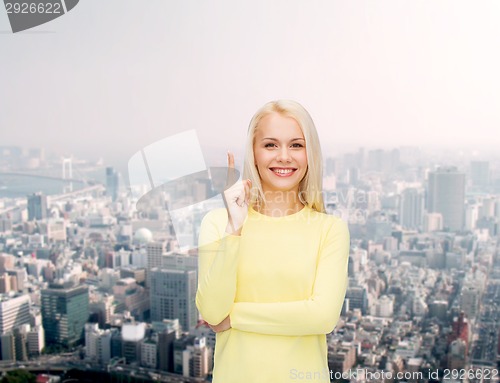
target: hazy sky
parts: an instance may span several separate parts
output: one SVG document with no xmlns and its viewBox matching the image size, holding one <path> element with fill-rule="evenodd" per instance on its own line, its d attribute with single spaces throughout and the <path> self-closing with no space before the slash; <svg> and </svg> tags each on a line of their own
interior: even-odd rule
<svg viewBox="0 0 500 383">
<path fill-rule="evenodd" d="M 103 160 L 121 167 L 138 149 L 178 132 L 196 128 L 208 164 L 225 161 L 225 149 L 242 152 L 249 119 L 261 105 L 272 99 L 289 98 L 299 101 L 308 109 L 316 123 L 325 153 L 335 153 L 349 147 L 408 145 L 458 146 L 471 145 L 476 149 L 500 144 L 500 1 L 373 0 L 367 1 L 301 0 L 202 1 L 182 0 L 82 0 L 71 12 L 51 22 L 25 32 L 12 35 L 4 7 L 0 12 L 0 145 L 38 146 Z"/>
</svg>

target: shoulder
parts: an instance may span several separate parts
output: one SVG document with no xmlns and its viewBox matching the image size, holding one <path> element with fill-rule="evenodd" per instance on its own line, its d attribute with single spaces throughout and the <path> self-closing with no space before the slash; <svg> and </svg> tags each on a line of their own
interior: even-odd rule
<svg viewBox="0 0 500 383">
<path fill-rule="evenodd" d="M 341 218 L 335 215 L 325 213 L 316 211 L 311 208 L 310 217 L 313 222 L 317 222 L 318 228 L 322 233 L 322 237 L 325 238 L 334 236 L 338 238 L 341 237 L 349 239 L 349 231 L 347 222 Z"/>
<path fill-rule="evenodd" d="M 226 208 L 217 208 L 211 210 L 207 213 L 206 213 L 201 222 L 201 229 L 210 227 L 215 228 L 222 229 L 223 232 L 227 224 L 228 216 Z"/>
<path fill-rule="evenodd" d="M 325 229 L 329 230 L 335 227 L 340 229 L 345 228 L 346 230 L 348 226 L 346 221 L 336 215 L 324 213 L 325 212 L 319 212 L 310 208 L 309 218 L 313 221 L 317 222 Z"/>
<path fill-rule="evenodd" d="M 202 220 L 202 222 L 215 222 L 227 219 L 227 212 L 226 208 L 217 208 L 211 210 L 205 214 Z"/>
<path fill-rule="evenodd" d="M 201 246 L 212 243 L 220 239 L 224 236 L 225 228 L 227 224 L 227 210 L 224 208 L 218 208 L 210 210 L 202 219 L 199 230 L 198 245 Z"/>
</svg>

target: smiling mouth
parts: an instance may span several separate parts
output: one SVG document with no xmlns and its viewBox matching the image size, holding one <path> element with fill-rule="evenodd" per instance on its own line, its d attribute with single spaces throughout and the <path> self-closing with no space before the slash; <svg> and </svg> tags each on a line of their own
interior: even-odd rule
<svg viewBox="0 0 500 383">
<path fill-rule="evenodd" d="M 282 177 L 284 176 L 288 176 L 294 173 L 297 169 L 295 168 L 270 168 L 271 171 L 275 174 Z"/>
</svg>

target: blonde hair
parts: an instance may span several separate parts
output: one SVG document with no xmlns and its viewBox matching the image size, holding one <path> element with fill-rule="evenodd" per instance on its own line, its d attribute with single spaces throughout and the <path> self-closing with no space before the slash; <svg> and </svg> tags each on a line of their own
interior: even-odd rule
<svg viewBox="0 0 500 383">
<path fill-rule="evenodd" d="M 254 148 L 256 129 L 263 117 L 273 113 L 277 113 L 284 117 L 289 117 L 294 119 L 298 124 L 304 136 L 306 144 L 306 150 L 308 165 L 306 173 L 299 184 L 299 192 L 298 197 L 303 204 L 319 212 L 325 212 L 322 191 L 322 157 L 320 144 L 315 125 L 311 117 L 305 108 L 297 102 L 290 100 L 275 100 L 267 103 L 257 111 L 250 121 L 247 137 L 243 172 L 242 179 L 250 179 L 252 183 L 252 187 L 250 199 L 250 204 L 260 206 L 265 204 L 265 198 L 259 174 L 255 165 Z"/>
</svg>

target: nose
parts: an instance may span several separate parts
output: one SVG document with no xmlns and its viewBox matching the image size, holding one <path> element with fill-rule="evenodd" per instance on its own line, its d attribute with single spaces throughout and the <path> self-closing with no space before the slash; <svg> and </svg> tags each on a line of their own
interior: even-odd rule
<svg viewBox="0 0 500 383">
<path fill-rule="evenodd" d="M 285 146 L 283 146 L 279 151 L 277 159 L 277 161 L 282 162 L 291 162 L 291 156 L 289 151 L 287 147 Z"/>
</svg>

